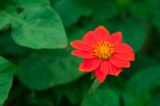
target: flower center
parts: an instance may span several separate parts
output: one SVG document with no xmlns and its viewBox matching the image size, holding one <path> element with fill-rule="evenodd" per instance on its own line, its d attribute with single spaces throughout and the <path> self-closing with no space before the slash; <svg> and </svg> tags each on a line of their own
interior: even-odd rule
<svg viewBox="0 0 160 106">
<path fill-rule="evenodd" d="M 93 52 L 94 55 L 98 58 L 102 60 L 106 60 L 112 57 L 113 51 L 114 53 L 114 47 L 113 49 L 112 44 L 106 41 L 102 41 L 104 42 L 98 42 L 95 46 Z"/>
</svg>

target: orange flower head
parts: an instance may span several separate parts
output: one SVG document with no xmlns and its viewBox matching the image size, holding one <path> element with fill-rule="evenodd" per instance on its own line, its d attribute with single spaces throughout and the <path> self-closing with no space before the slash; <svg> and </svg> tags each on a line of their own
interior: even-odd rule
<svg viewBox="0 0 160 106">
<path fill-rule="evenodd" d="M 72 42 L 71 41 L 71 46 L 77 49 L 75 50 L 73 50 L 71 54 L 82 58 L 85 58 L 81 64 L 80 63 L 79 69 L 80 71 L 89 72 L 93 71 L 96 78 L 97 78 L 100 83 L 104 81 L 107 75 L 113 75 L 117 76 L 122 70 L 122 68 L 129 68 L 130 66 L 130 61 L 134 61 L 135 59 L 134 51 L 129 45 L 122 42 L 122 34 L 121 32 L 117 32 L 112 34 L 108 33 L 110 32 L 102 26 L 98 26 L 94 31 L 90 31 L 85 34 L 82 40 L 76 40 Z"/>
<path fill-rule="evenodd" d="M 97 43 L 94 48 L 93 53 L 96 57 L 102 60 L 105 60 L 111 58 L 113 53 L 113 49 L 114 49 L 111 44 L 111 43 L 104 41 L 102 42 L 97 42 Z"/>
</svg>

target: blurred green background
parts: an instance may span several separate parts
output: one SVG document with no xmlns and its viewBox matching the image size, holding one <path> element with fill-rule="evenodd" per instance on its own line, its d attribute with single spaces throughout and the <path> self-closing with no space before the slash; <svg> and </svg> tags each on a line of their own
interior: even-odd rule
<svg viewBox="0 0 160 106">
<path fill-rule="evenodd" d="M 0 0 L 0 81 L 0 106 L 160 106 L 160 28 L 160 0 L 49 0 Z M 124 71 L 117 77 L 108 76 L 105 82 L 99 86 L 95 93 L 87 93 L 93 81 L 91 78 L 91 73 L 82 73 L 78 71 L 78 66 L 82 59 L 69 55 L 72 49 L 69 44 L 72 40 L 81 39 L 86 32 L 95 28 L 101 25 L 105 26 L 112 33 L 120 30 L 123 34 L 123 41 L 129 44 L 134 48 L 136 55 L 136 61 L 132 63 L 131 68 L 122 70 Z"/>
</svg>

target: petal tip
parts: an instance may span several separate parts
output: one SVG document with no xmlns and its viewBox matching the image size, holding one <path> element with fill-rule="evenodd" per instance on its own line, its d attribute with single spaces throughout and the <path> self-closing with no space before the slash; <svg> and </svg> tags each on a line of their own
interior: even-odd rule
<svg viewBox="0 0 160 106">
<path fill-rule="evenodd" d="M 70 44 L 73 48 L 75 46 L 75 42 L 76 42 L 78 41 L 74 41 L 70 42 Z"/>
<path fill-rule="evenodd" d="M 102 25 L 99 26 L 95 29 L 99 28 L 103 28 L 107 29 Z"/>
<path fill-rule="evenodd" d="M 106 78 L 105 79 L 101 79 L 97 78 L 97 79 L 99 83 L 103 83 L 104 82 Z"/>
<path fill-rule="evenodd" d="M 111 41 L 115 43 L 119 43 L 122 42 L 122 32 L 116 32 L 112 34 L 111 37 Z"/>
<path fill-rule="evenodd" d="M 71 51 L 71 55 L 74 55 L 74 51 L 75 50 Z"/>
<path fill-rule="evenodd" d="M 114 73 L 114 76 L 118 77 L 120 73 L 116 73 L 115 75 Z"/>
<path fill-rule="evenodd" d="M 131 64 L 130 62 L 128 65 L 127 64 L 125 68 L 130 68 Z"/>
<path fill-rule="evenodd" d="M 101 25 L 97 27 L 96 26 L 95 31 L 103 30 L 109 32 L 108 29 Z"/>
<path fill-rule="evenodd" d="M 80 72 L 83 72 L 86 71 L 80 68 L 79 69 Z"/>
<path fill-rule="evenodd" d="M 79 71 L 82 72 L 89 72 L 85 70 L 80 67 L 79 66 Z"/>
<path fill-rule="evenodd" d="M 73 44 L 73 42 L 70 42 L 71 47 Z"/>
</svg>

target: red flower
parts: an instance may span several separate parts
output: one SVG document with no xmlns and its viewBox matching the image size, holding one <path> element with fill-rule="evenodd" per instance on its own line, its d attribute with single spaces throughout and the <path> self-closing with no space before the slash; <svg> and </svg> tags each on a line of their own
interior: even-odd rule
<svg viewBox="0 0 160 106">
<path fill-rule="evenodd" d="M 122 70 L 122 68 L 129 68 L 130 66 L 130 61 L 134 61 L 135 60 L 134 51 L 129 45 L 122 42 L 122 34 L 121 32 L 117 32 L 110 35 L 109 31 L 102 26 L 98 26 L 94 31 L 90 31 L 85 34 L 82 41 L 80 40 L 76 40 L 72 42 L 71 41 L 71 46 L 77 49 L 78 50 L 73 50 L 71 54 L 82 58 L 85 58 L 83 62 L 80 64 L 79 69 L 80 71 L 89 72 L 94 71 L 94 74 L 96 78 L 97 78 L 99 82 L 103 82 L 108 74 L 117 76 Z"/>
</svg>

